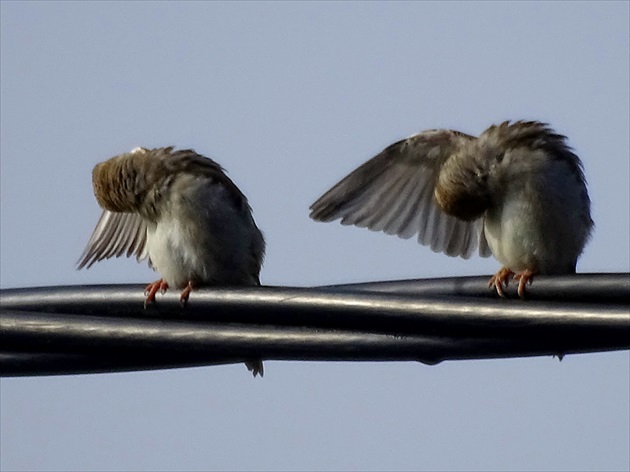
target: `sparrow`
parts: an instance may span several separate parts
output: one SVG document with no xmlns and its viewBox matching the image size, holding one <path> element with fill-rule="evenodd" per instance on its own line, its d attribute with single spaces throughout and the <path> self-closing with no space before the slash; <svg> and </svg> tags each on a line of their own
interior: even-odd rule
<svg viewBox="0 0 630 472">
<path fill-rule="evenodd" d="M 181 290 L 180 300 L 183 306 L 187 303 L 191 290 L 201 286 L 260 286 L 259 275 L 264 257 L 265 243 L 261 232 L 256 225 L 246 197 L 225 173 L 222 167 L 214 161 L 191 150 L 176 150 L 172 147 L 149 149 L 140 147 L 100 163 L 94 167 L 92 175 L 94 194 L 103 211 L 94 231 L 78 262 L 78 269 L 88 268 L 97 261 L 123 255 L 136 257 L 139 262 L 147 258 L 149 265 L 161 275 L 160 279 L 147 285 L 145 305 L 154 301 L 157 291 L 165 292 L 169 287 Z M 251 361 L 246 364 L 254 376 L 263 374 L 262 361 Z"/>
<path fill-rule="evenodd" d="M 518 281 L 518 295 L 523 299 L 526 285 L 537 274 L 574 274 L 577 260 L 590 237 L 593 227 L 590 211 L 590 203 L 581 161 L 567 144 L 567 138 L 555 132 L 547 124 L 535 121 L 507 121 L 490 127 L 477 137 L 453 130 L 441 129 L 426 130 L 391 145 L 352 172 L 324 194 L 310 207 L 312 220 L 328 222 L 341 218 L 341 223 L 397 235 L 406 239 L 417 234 L 419 243 L 450 256 L 467 259 L 476 251 L 483 257 L 494 256 L 503 266 L 489 281 L 501 298 L 511 278 Z"/>
</svg>

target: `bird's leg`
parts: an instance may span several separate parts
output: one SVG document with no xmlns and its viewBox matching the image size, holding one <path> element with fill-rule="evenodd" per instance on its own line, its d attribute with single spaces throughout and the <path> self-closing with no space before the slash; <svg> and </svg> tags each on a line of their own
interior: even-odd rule
<svg viewBox="0 0 630 472">
<path fill-rule="evenodd" d="M 150 303 L 155 302 L 155 295 L 159 290 L 163 295 L 169 287 L 167 283 L 163 279 L 159 279 L 159 280 L 149 284 L 147 286 L 144 293 L 146 296 L 145 302 L 144 304 L 146 309 L 147 304 Z"/>
<path fill-rule="evenodd" d="M 180 296 L 180 302 L 182 306 L 186 306 L 187 302 L 188 302 L 189 296 L 193 288 L 193 286 L 192 281 L 189 281 L 187 285 L 182 292 Z"/>
<path fill-rule="evenodd" d="M 491 277 L 490 281 L 488 286 L 495 288 L 498 295 L 503 298 L 505 297 L 504 288 L 507 288 L 510 278 L 514 275 L 513 271 L 506 267 L 502 267 L 496 274 Z"/>
<path fill-rule="evenodd" d="M 517 292 L 520 298 L 524 298 L 525 292 L 525 287 L 527 283 L 531 284 L 535 272 L 528 269 L 514 274 L 514 279 L 518 281 L 518 288 Z"/>
</svg>

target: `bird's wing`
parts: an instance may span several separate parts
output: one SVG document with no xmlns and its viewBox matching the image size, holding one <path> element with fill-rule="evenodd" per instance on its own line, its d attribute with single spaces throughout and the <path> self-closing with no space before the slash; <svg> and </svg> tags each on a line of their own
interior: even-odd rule
<svg viewBox="0 0 630 472">
<path fill-rule="evenodd" d="M 135 255 L 138 261 L 145 259 L 148 255 L 145 249 L 147 236 L 147 229 L 146 224 L 140 215 L 136 213 L 118 213 L 104 210 L 90 239 L 78 262 L 78 269 L 85 267 L 89 268 L 95 262 L 113 257 L 119 257 L 124 254 L 128 257 Z"/>
<path fill-rule="evenodd" d="M 173 151 L 172 147 L 149 150 L 149 157 L 158 157 L 149 160 L 153 163 L 156 163 L 158 172 L 167 176 L 179 173 L 187 173 L 198 176 L 203 176 L 224 187 L 233 201 L 237 208 L 245 208 L 249 209 L 247 199 L 241 191 L 236 185 L 227 175 L 224 169 L 216 162 L 212 159 L 201 155 L 190 149 Z"/>
<path fill-rule="evenodd" d="M 408 239 L 417 233 L 419 243 L 430 247 L 434 251 L 468 259 L 478 247 L 482 256 L 488 256 L 487 244 L 479 244 L 483 229 L 483 218 L 472 221 L 464 221 L 448 215 L 441 210 L 435 201 L 434 192 L 440 169 L 445 161 L 459 149 L 477 138 L 453 130 L 428 130 L 393 144 L 352 172 L 322 196 L 310 207 L 312 219 L 326 222 L 341 218 L 341 223 L 397 235 Z"/>
</svg>

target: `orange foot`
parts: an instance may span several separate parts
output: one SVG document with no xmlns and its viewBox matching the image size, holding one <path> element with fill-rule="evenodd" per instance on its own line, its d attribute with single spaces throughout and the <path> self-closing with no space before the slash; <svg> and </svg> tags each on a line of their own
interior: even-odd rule
<svg viewBox="0 0 630 472">
<path fill-rule="evenodd" d="M 503 298 L 505 297 L 504 288 L 507 288 L 510 277 L 514 276 L 514 272 L 507 267 L 503 267 L 493 276 L 491 278 L 488 286 L 495 288 L 498 295 Z"/>
<path fill-rule="evenodd" d="M 528 269 L 523 271 L 519 272 L 514 275 L 514 279 L 518 281 L 518 288 L 517 292 L 520 298 L 525 298 L 525 287 L 527 283 L 531 284 L 535 272 Z"/>
<path fill-rule="evenodd" d="M 189 296 L 193 288 L 193 286 L 192 281 L 189 281 L 187 285 L 182 292 L 180 296 L 180 302 L 182 306 L 186 306 L 187 302 L 188 302 Z"/>
<path fill-rule="evenodd" d="M 169 287 L 167 283 L 163 279 L 159 279 L 159 280 L 149 284 L 147 286 L 144 293 L 146 297 L 144 305 L 146 309 L 147 304 L 155 302 L 155 295 L 159 290 L 163 295 Z"/>
</svg>

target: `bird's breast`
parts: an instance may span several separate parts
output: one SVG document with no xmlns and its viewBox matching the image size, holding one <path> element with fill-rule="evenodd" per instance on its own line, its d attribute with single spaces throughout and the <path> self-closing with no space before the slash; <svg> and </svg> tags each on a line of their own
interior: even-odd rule
<svg viewBox="0 0 630 472">
<path fill-rule="evenodd" d="M 147 231 L 147 251 L 153 266 L 167 282 L 171 287 L 183 288 L 202 265 L 199 260 L 200 248 L 195 248 L 191 235 L 190 227 L 176 219 L 166 218 L 150 226 Z"/>
</svg>

